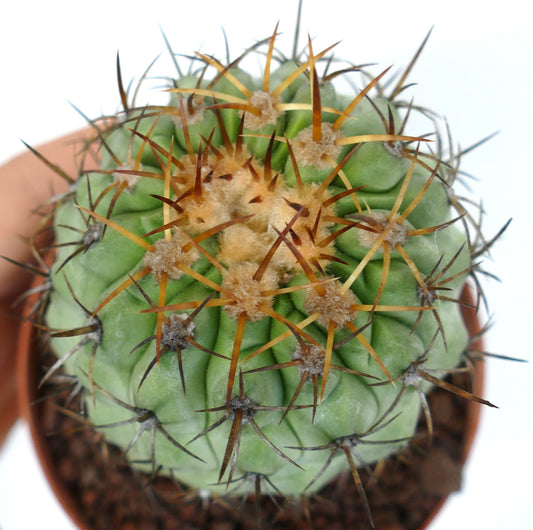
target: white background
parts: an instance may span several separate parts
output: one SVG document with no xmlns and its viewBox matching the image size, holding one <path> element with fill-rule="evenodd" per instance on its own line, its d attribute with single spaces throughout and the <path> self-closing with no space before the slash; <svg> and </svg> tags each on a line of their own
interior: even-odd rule
<svg viewBox="0 0 533 530">
<path fill-rule="evenodd" d="M 533 175 L 531 169 L 533 113 L 532 41 L 530 23 L 523 0 L 477 3 L 464 0 L 394 2 L 305 1 L 300 43 L 310 34 L 315 40 L 315 51 L 341 39 L 337 54 L 356 63 L 377 63 L 376 73 L 388 65 L 405 66 L 432 25 L 435 29 L 411 78 L 419 84 L 411 90 L 416 102 L 438 110 L 449 122 L 455 138 L 464 148 L 496 130 L 500 135 L 466 157 L 462 167 L 480 178 L 473 186 L 475 197 L 482 197 L 487 214 L 485 229 L 490 236 L 511 216 L 514 222 L 493 252 L 487 267 L 504 281 L 485 284 L 495 323 L 486 340 L 488 350 L 529 359 L 533 291 L 531 269 Z M 188 2 L 172 1 L 104 1 L 79 2 L 52 0 L 9 2 L 0 19 L 0 163 L 23 150 L 20 138 L 33 145 L 84 126 L 84 121 L 67 102 L 72 102 L 91 118 L 120 108 L 115 79 L 115 55 L 119 49 L 125 81 L 139 75 L 154 57 L 163 51 L 161 64 L 171 68 L 159 27 L 163 29 L 175 50 L 187 54 L 199 49 L 225 59 L 222 26 L 227 32 L 233 58 L 254 41 L 269 36 L 278 20 L 284 36 L 279 43 L 290 54 L 297 0 L 271 0 L 264 2 L 240 0 Z M 488 530 L 533 528 L 531 509 L 533 444 L 531 385 L 533 366 L 492 360 L 488 364 L 487 398 L 501 407 L 483 411 L 481 428 L 465 474 L 463 491 L 453 497 L 432 526 L 432 530 L 475 528 Z M 40 476 L 24 425 L 17 425 L 0 454 L 0 529 L 25 530 L 38 527 L 62 530 L 72 526 L 56 506 Z"/>
</svg>

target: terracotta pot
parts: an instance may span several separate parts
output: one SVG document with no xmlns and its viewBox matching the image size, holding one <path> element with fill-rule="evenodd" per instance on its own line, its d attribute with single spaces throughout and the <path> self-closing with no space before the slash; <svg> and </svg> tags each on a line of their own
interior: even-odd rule
<svg viewBox="0 0 533 530">
<path fill-rule="evenodd" d="M 8 301 L 0 302 L 0 335 L 1 339 L 0 350 L 0 447 L 1 447 L 7 435 L 17 418 L 18 414 L 15 370 L 16 360 L 16 341 L 20 322 L 15 314 L 12 303 L 9 299 Z"/>
<path fill-rule="evenodd" d="M 38 380 L 40 376 L 39 361 L 41 348 L 36 341 L 36 334 L 32 325 L 28 322 L 23 322 L 21 326 L 17 353 L 18 361 L 18 393 L 21 415 L 28 422 L 35 447 L 43 469 L 52 489 L 63 507 L 77 526 L 83 529 L 90 528 L 86 523 L 78 502 L 70 488 L 66 485 L 60 476 L 49 447 L 49 441 L 42 427 L 43 414 L 47 414 L 44 402 L 34 403 L 38 395 Z M 479 420 L 480 410 L 480 405 L 472 401 L 460 400 L 466 408 L 467 426 L 464 436 L 460 465 L 464 464 L 470 451 Z M 464 317 L 471 337 L 476 337 L 481 330 L 474 311 L 468 308 L 463 308 Z M 483 395 L 483 381 L 484 377 L 483 362 L 477 362 L 475 366 L 475 374 L 472 391 L 476 395 Z M 450 492 L 448 492 L 435 502 L 430 514 L 418 528 L 427 528 L 444 504 Z M 463 301 L 472 304 L 472 294 L 467 288 L 463 295 Z M 351 483 L 349 478 L 337 486 L 337 490 L 344 488 Z M 291 524 L 282 528 L 307 528 L 306 524 L 294 526 Z M 35 302 L 35 297 L 31 297 L 28 301 L 28 308 Z M 482 349 L 479 339 L 473 346 L 477 349 Z M 399 530 L 404 526 L 385 526 Z M 353 498 L 355 494 L 353 491 L 348 494 Z M 289 510 L 296 511 L 293 505 Z M 377 523 L 376 528 L 382 528 Z M 408 508 L 413 509 L 412 504 Z"/>
</svg>

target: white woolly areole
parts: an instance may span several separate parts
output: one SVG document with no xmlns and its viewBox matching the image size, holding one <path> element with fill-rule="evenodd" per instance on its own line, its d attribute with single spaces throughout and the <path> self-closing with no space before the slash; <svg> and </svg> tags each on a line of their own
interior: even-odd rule
<svg viewBox="0 0 533 530">
<path fill-rule="evenodd" d="M 306 376 L 307 380 L 312 380 L 313 375 L 323 376 L 325 354 L 323 350 L 314 344 L 298 344 L 290 357 L 294 360 L 301 360 L 302 362 L 298 366 L 298 371 L 300 376 Z"/>
<path fill-rule="evenodd" d="M 321 126 L 321 139 L 318 141 L 313 140 L 313 127 L 310 126 L 300 131 L 291 141 L 291 145 L 298 163 L 302 166 L 307 167 L 313 167 L 317 169 L 330 169 L 329 157 L 336 160 L 341 151 L 342 147 L 336 144 L 336 140 L 341 137 L 341 133 L 333 128 L 331 124 L 323 122 Z"/>
<path fill-rule="evenodd" d="M 420 383 L 421 378 L 418 372 L 420 365 L 415 366 L 414 364 L 411 364 L 404 373 L 401 379 L 403 383 L 407 386 L 414 386 Z"/>
<path fill-rule="evenodd" d="M 390 221 L 388 219 L 388 213 L 384 212 L 373 212 L 367 216 L 376 223 L 367 222 L 368 226 L 375 229 L 375 232 L 362 229 L 358 230 L 358 237 L 360 245 L 368 249 L 372 248 L 376 241 L 384 230 L 389 229 L 384 239 L 387 242 L 394 248 L 398 244 L 403 245 L 407 240 L 407 230 L 404 223 L 398 223 L 396 217 Z"/>
<path fill-rule="evenodd" d="M 183 113 L 182 112 L 180 103 L 177 104 L 176 110 L 174 114 L 172 114 L 172 119 L 178 127 L 183 127 L 183 114 L 185 119 L 187 125 L 192 125 L 200 121 L 203 117 L 203 111 L 202 107 L 198 104 L 197 100 L 193 98 L 192 101 L 192 111 L 188 101 L 183 101 Z"/>
<path fill-rule="evenodd" d="M 273 300 L 273 295 L 264 295 L 263 292 L 276 289 L 278 285 L 278 277 L 272 270 L 267 269 L 260 280 L 252 278 L 257 269 L 257 264 L 247 262 L 232 265 L 226 272 L 221 286 L 224 291 L 229 292 L 234 301 L 224 307 L 228 315 L 232 318 L 237 319 L 240 315 L 244 313 L 249 321 L 256 321 L 266 316 L 261 307 L 262 305 L 271 307 Z"/>
<path fill-rule="evenodd" d="M 190 241 L 182 234 L 178 232 L 169 240 L 162 238 L 154 242 L 154 250 L 146 252 L 143 259 L 144 265 L 150 268 L 153 276 L 156 282 L 160 283 L 162 273 L 166 273 L 170 279 L 178 280 L 184 273 L 175 265 L 179 263 L 188 266 L 195 262 L 199 256 L 197 250 L 193 247 L 191 250 L 183 251 L 182 247 Z"/>
<path fill-rule="evenodd" d="M 261 112 L 261 114 L 257 115 L 250 112 L 245 112 L 245 127 L 252 130 L 258 130 L 270 125 L 275 125 L 280 112 L 275 106 L 279 102 L 279 98 L 274 98 L 269 92 L 263 91 L 255 91 L 249 99 L 249 102 L 253 107 Z"/>
<path fill-rule="evenodd" d="M 260 263 L 268 251 L 275 237 L 267 233 L 258 232 L 244 224 L 237 224 L 223 230 L 219 235 L 218 241 L 219 245 L 219 251 L 216 258 L 225 265 L 230 266 L 243 262 L 251 262 Z"/>
<path fill-rule="evenodd" d="M 115 170 L 112 174 L 114 181 L 120 184 L 127 183 L 126 191 L 130 192 L 135 186 L 139 180 L 140 180 L 141 176 L 137 174 L 131 174 L 121 173 Z M 115 169 L 130 171 L 134 169 L 134 165 L 131 163 L 127 164 L 123 164 Z M 138 167 L 137 170 L 141 170 Z"/>
<path fill-rule="evenodd" d="M 313 288 L 308 289 L 305 296 L 304 309 L 310 314 L 317 312 L 321 314 L 317 321 L 324 327 L 327 328 L 330 322 L 334 322 L 337 328 L 342 328 L 354 319 L 356 311 L 351 307 L 357 304 L 357 300 L 353 292 L 349 289 L 345 292 L 341 294 L 341 284 L 337 281 L 322 285 L 326 291 L 321 295 Z"/>
<path fill-rule="evenodd" d="M 163 321 L 161 335 L 161 344 L 168 347 L 172 351 L 179 351 L 188 348 L 190 344 L 186 339 L 194 336 L 194 330 L 196 325 L 193 321 L 189 319 L 189 315 L 184 313 L 174 313 L 169 315 L 168 321 Z"/>
</svg>

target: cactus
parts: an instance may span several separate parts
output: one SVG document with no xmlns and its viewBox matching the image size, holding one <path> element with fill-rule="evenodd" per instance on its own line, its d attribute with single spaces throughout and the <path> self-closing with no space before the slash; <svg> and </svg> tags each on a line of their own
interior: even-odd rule
<svg viewBox="0 0 533 530">
<path fill-rule="evenodd" d="M 216 494 L 244 494 L 248 487 L 244 478 L 257 477 L 264 488 L 286 496 L 312 495 L 342 472 L 349 471 L 364 499 L 358 468 L 384 459 L 410 442 L 422 410 L 431 438 L 432 420 L 425 395 L 435 385 L 460 393 L 441 379 L 462 363 L 469 339 L 461 317 L 461 293 L 467 277 L 475 278 L 478 257 L 488 246 L 456 191 L 458 155 L 445 160 L 438 136 L 405 133 L 414 112 L 432 116 L 428 111 L 401 100 L 412 63 L 392 88 L 383 84 L 389 69 L 374 77 L 353 65 L 330 73 L 332 47 L 316 53 L 310 41 L 305 56 L 286 57 L 275 49 L 277 30 L 229 64 L 198 52 L 188 71 L 171 80 L 168 105 L 137 107 L 125 91 L 117 61 L 122 112 L 92 123 L 99 167 L 85 163 L 68 193 L 54 204 L 55 254 L 45 320 L 57 361 L 44 376 L 44 382 L 62 368 L 83 386 L 89 420 L 142 471 L 172 476 L 188 487 Z M 360 70 L 363 87 L 348 96 L 338 90 L 337 80 Z M 255 77 L 239 67 L 241 59 L 250 54 L 264 54 L 262 75 Z M 491 403 L 463 392 L 470 399 Z"/>
</svg>

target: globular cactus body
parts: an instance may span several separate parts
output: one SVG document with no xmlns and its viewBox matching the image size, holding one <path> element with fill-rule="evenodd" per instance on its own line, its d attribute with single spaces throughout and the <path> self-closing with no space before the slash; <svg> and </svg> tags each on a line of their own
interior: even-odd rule
<svg viewBox="0 0 533 530">
<path fill-rule="evenodd" d="M 55 213 L 56 255 L 46 321 L 58 362 L 84 385 L 89 419 L 141 469 L 172 475 L 187 486 L 219 493 L 247 491 L 245 477 L 262 477 L 281 495 L 312 494 L 342 471 L 381 460 L 405 445 L 412 438 L 429 385 L 421 374 L 443 374 L 458 365 L 468 340 L 457 301 L 472 264 L 466 233 L 455 224 L 447 179 L 452 169 L 425 148 L 427 138 L 405 136 L 402 121 L 405 111 L 395 92 L 387 98 L 376 79 L 351 96 L 339 95 L 332 80 L 317 73 L 325 53 L 309 55 L 306 60 L 285 60 L 274 70 L 274 35 L 268 42 L 264 73 L 257 80 L 235 65 L 229 68 L 210 57 L 199 55 L 200 72 L 174 80 L 168 107 L 126 108 L 116 117 L 96 125 L 102 165 L 82 172 L 71 194 L 59 202 Z"/>
</svg>

